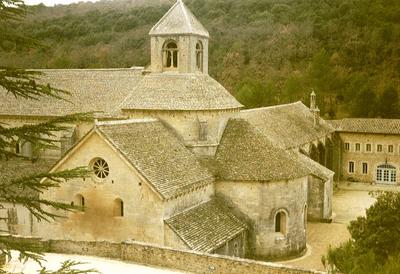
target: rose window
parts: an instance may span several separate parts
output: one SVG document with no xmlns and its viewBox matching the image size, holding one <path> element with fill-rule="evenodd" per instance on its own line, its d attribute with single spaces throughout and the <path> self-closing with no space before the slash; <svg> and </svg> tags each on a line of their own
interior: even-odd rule
<svg viewBox="0 0 400 274">
<path fill-rule="evenodd" d="M 99 158 L 94 161 L 92 166 L 94 174 L 99 178 L 102 179 L 106 178 L 109 174 L 109 167 L 107 163 L 104 159 Z"/>
</svg>

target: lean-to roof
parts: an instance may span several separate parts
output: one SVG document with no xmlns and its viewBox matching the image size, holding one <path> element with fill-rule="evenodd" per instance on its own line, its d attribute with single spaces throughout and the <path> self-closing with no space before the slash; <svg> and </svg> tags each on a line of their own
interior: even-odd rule
<svg viewBox="0 0 400 274">
<path fill-rule="evenodd" d="M 188 210 L 182 212 L 166 220 L 165 223 L 193 250 L 201 252 L 211 252 L 247 229 L 246 225 L 227 210 L 220 205 L 215 201 L 209 201 Z"/>
</svg>

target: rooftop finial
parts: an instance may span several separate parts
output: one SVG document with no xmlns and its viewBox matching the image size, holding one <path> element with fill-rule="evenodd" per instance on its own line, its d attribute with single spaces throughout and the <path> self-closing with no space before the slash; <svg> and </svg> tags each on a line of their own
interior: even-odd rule
<svg viewBox="0 0 400 274">
<path fill-rule="evenodd" d="M 317 106 L 316 105 L 316 94 L 314 90 L 313 89 L 310 95 L 310 110 L 313 111 L 315 110 Z"/>
</svg>

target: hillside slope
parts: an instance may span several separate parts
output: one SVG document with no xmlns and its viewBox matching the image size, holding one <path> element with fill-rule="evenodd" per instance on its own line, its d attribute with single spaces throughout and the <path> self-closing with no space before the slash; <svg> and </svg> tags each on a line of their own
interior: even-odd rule
<svg viewBox="0 0 400 274">
<path fill-rule="evenodd" d="M 254 107 L 301 100 L 307 102 L 311 89 L 315 89 L 319 97 L 319 105 L 323 114 L 332 117 L 354 116 L 365 117 L 400 117 L 398 98 L 400 80 L 400 1 L 394 0 L 185 0 L 188 6 L 210 32 L 210 74 L 219 81 L 247 107 Z M 43 46 L 28 51 L 15 49 L 15 45 L 2 43 L 4 49 L 0 54 L 0 65 L 10 65 L 27 68 L 86 68 L 143 66 L 149 64 L 149 44 L 148 31 L 168 9 L 175 0 L 132 0 L 104 1 L 96 3 L 84 3 L 51 8 L 42 6 L 31 7 L 32 12 L 23 23 L 13 26 L 19 31 L 42 41 Z"/>
</svg>

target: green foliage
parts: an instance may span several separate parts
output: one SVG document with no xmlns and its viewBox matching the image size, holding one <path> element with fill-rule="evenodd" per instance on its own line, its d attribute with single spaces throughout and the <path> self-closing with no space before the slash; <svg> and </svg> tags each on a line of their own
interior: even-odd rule
<svg viewBox="0 0 400 274">
<path fill-rule="evenodd" d="M 46 268 L 40 269 L 42 270 L 38 273 L 41 274 L 78 274 L 95 273 L 99 273 L 97 270 L 93 269 L 80 270 L 74 269 L 74 268 L 83 264 L 83 263 L 68 260 L 64 262 L 63 262 L 61 266 L 58 270 L 54 271 L 48 270 Z"/>
<path fill-rule="evenodd" d="M 277 95 L 275 87 L 270 83 L 262 83 L 251 79 L 247 79 L 240 83 L 239 87 L 238 87 L 236 96 L 239 102 L 248 108 L 253 108 L 271 105 L 275 104 L 275 99 Z"/>
<path fill-rule="evenodd" d="M 53 211 L 69 211 L 82 209 L 65 203 L 43 199 L 38 195 L 52 188 L 56 188 L 69 179 L 87 177 L 90 172 L 85 168 L 79 167 L 74 169 L 51 173 L 47 172 L 39 174 L 28 175 L 18 178 L 1 178 L 0 198 L 1 202 L 0 209 L 5 209 L 4 203 L 19 204 L 26 208 L 38 221 L 45 220 L 50 220 L 61 216 Z M 78 113 L 57 118 L 37 124 L 14 127 L 4 124 L 0 124 L 0 161 L 5 161 L 12 157 L 21 157 L 14 152 L 15 144 L 20 141 L 29 142 L 38 149 L 55 148 L 57 141 L 55 132 L 67 129 L 66 125 L 75 122 L 93 120 L 93 113 Z M 39 72 L 13 68 L 6 65 L 0 64 L 0 86 L 3 92 L 8 92 L 18 98 L 37 100 L 44 96 L 48 96 L 67 101 L 68 92 L 46 85 L 37 83 L 37 78 L 40 74 Z M 39 45 L 35 39 L 28 38 L 15 28 L 12 24 L 18 24 L 26 14 L 26 8 L 21 0 L 0 0 L 0 48 L 14 51 L 31 48 Z M 18 250 L 20 260 L 32 259 L 40 263 L 43 259 L 40 247 L 35 244 L 20 240 L 16 241 L 6 237 L 0 237 L 0 254 L 11 255 L 11 250 Z M 55 273 L 87 273 L 91 271 L 76 271 L 70 268 L 77 265 L 73 262 L 65 262 L 60 271 Z M 8 221 L 8 218 L 0 218 L 0 221 Z M 44 271 L 42 273 L 53 273 Z"/>
<path fill-rule="evenodd" d="M 400 118 L 400 105 L 399 96 L 397 90 L 392 86 L 388 86 L 384 91 L 380 99 L 379 106 L 380 107 L 379 111 L 380 115 L 384 118 Z"/>
<path fill-rule="evenodd" d="M 352 273 L 356 274 L 367 273 L 400 273 L 400 230 L 397 228 L 400 221 L 400 193 L 388 192 L 377 193 L 377 200 L 366 212 L 366 217 L 358 217 L 357 220 L 351 222 L 348 228 L 352 239 L 335 249 L 329 249 L 327 258 L 329 266 L 334 270 L 344 273 Z"/>
<path fill-rule="evenodd" d="M 275 102 L 284 103 L 306 99 L 313 88 L 320 97 L 319 107 L 327 116 L 397 117 L 398 112 L 380 109 L 381 101 L 388 100 L 384 96 L 385 87 L 392 86 L 399 93 L 400 80 L 400 49 L 400 2 L 393 0 L 322 0 L 318 1 L 304 0 L 285 1 L 271 0 L 244 1 L 232 0 L 186 0 L 187 5 L 211 33 L 210 54 L 210 73 L 234 94 L 238 94 L 250 103 L 246 107 L 259 105 L 260 89 L 255 85 L 247 85 L 248 95 L 237 89 L 243 87 L 242 82 L 249 78 L 260 83 L 270 83 L 276 90 L 274 99 L 262 101 L 261 106 Z M 110 6 L 104 2 L 50 8 L 41 6 L 28 7 L 38 13 L 28 17 L 22 25 L 13 25 L 18 33 L 27 33 L 42 41 L 42 45 L 27 52 L 17 51 L 7 52 L 7 48 L 15 49 L 12 42 L 6 42 L 0 56 L 4 63 L 26 68 L 77 68 L 146 66 L 149 62 L 149 44 L 147 34 L 150 29 L 171 5 L 170 1 L 151 1 L 149 5 L 138 6 L 135 1 L 117 0 Z M 369 104 L 368 109 L 362 110 L 365 103 L 362 95 L 366 93 L 376 100 L 376 104 Z M 337 97 L 345 99 L 337 101 Z"/>
</svg>

